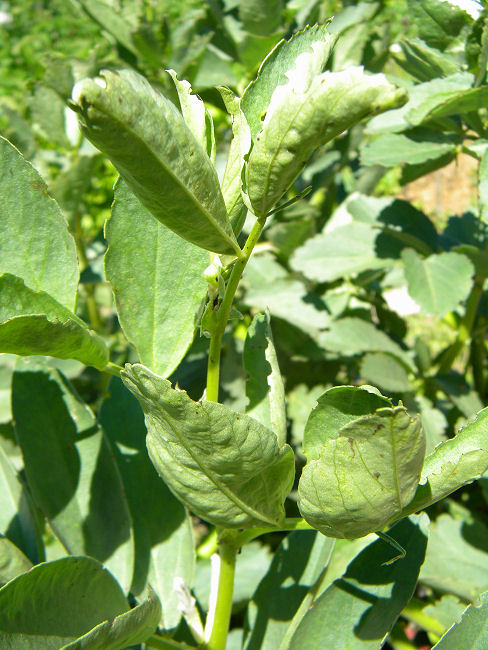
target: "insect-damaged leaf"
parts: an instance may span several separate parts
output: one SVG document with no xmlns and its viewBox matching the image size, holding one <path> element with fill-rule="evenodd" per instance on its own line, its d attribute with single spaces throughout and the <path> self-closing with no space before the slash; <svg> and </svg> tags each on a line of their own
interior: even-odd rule
<svg viewBox="0 0 488 650">
<path fill-rule="evenodd" d="M 148 433 L 147 444 L 151 459 L 159 473 L 177 497 L 202 518 L 218 525 L 243 528 L 264 524 L 279 525 L 284 517 L 283 503 L 293 483 L 294 471 L 293 452 L 288 445 L 279 445 L 276 434 L 248 416 L 237 413 L 218 403 L 203 401 L 199 403 L 192 401 L 184 391 L 173 390 L 170 383 L 139 364 L 128 365 L 121 374 L 123 381 L 139 400 L 145 414 Z"/>
<path fill-rule="evenodd" d="M 255 83 L 246 90 L 241 105 L 251 127 L 253 141 L 246 172 L 247 193 L 255 215 L 265 216 L 301 171 L 313 151 L 362 119 L 402 105 L 406 100 L 406 93 L 389 83 L 383 75 L 366 75 L 361 67 L 353 67 L 340 72 L 322 72 L 335 40 L 327 33 L 324 26 L 316 27 L 299 34 L 287 42 L 278 45 L 264 62 Z M 250 97 L 256 96 L 258 107 L 250 108 Z M 261 112 L 256 112 L 261 104 Z M 299 46 L 303 39 L 304 47 Z"/>
<path fill-rule="evenodd" d="M 357 387 L 337 387 L 324 392 L 306 425 L 303 444 L 307 462 L 299 484 L 300 512 L 310 524 L 328 536 L 351 538 L 360 537 L 381 528 L 411 501 L 417 488 L 425 452 L 425 438 L 419 421 L 410 418 L 403 407 L 381 406 L 382 398 Z"/>
<path fill-rule="evenodd" d="M 130 188 L 151 214 L 183 238 L 203 248 L 223 254 L 241 254 L 230 224 L 214 167 L 182 116 L 170 101 L 151 87 L 143 77 L 132 71 L 124 70 L 118 72 L 102 71 L 100 78 L 83 80 L 75 86 L 71 106 L 81 114 L 81 127 L 87 138 L 110 158 Z"/>
</svg>

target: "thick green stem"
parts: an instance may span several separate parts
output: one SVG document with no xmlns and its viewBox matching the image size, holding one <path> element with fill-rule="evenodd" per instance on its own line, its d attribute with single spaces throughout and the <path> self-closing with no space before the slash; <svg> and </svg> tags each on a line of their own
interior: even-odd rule
<svg viewBox="0 0 488 650">
<path fill-rule="evenodd" d="M 265 220 L 258 219 L 255 223 L 249 235 L 241 255 L 235 262 L 230 276 L 228 281 L 223 299 L 218 311 L 216 323 L 211 335 L 207 374 L 207 379 L 206 400 L 211 401 L 218 402 L 219 392 L 220 360 L 222 339 L 230 314 L 234 297 L 240 280 L 245 267 L 260 236 L 264 226 Z"/>
<path fill-rule="evenodd" d="M 221 543 L 219 546 L 219 553 L 220 561 L 218 583 L 216 596 L 215 609 L 209 611 L 207 623 L 211 627 L 207 642 L 204 646 L 205 650 L 225 650 L 231 615 L 234 583 L 236 556 L 238 548 L 232 544 Z"/>
<path fill-rule="evenodd" d="M 272 526 L 247 529 L 241 532 L 237 532 L 233 530 L 228 530 L 220 535 L 220 540 L 232 542 L 232 544 L 239 548 L 243 546 L 258 537 L 265 534 L 280 532 L 289 532 L 299 530 L 316 530 L 302 518 L 286 518 L 281 526 L 272 527 Z"/>
</svg>

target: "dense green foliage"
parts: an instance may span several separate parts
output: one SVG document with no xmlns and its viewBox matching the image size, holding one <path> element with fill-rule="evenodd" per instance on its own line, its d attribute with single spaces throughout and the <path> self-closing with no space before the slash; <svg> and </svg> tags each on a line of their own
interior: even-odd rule
<svg viewBox="0 0 488 650">
<path fill-rule="evenodd" d="M 0 547 L 0 648 L 203 648 L 207 650 L 410 649 L 423 647 L 480 649 L 488 647 L 488 408 L 488 299 L 488 9 L 472 1 L 473 14 L 444 0 L 71 0 L 0 2 Z M 421 200 L 407 201 L 414 184 L 469 156 L 476 180 L 470 203 L 435 212 Z M 473 180 L 458 172 L 459 187 Z"/>
</svg>

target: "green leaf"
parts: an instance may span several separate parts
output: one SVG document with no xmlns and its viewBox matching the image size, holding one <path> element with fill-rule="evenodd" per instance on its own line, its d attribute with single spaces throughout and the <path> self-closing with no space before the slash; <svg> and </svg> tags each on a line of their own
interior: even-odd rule
<svg viewBox="0 0 488 650">
<path fill-rule="evenodd" d="M 409 294 L 421 307 L 425 313 L 442 317 L 449 311 L 456 309 L 462 301 L 467 298 L 472 286 L 474 271 L 473 265 L 466 256 L 451 252 L 435 254 L 423 259 L 414 250 L 408 249 L 402 252 L 402 258 L 405 265 L 405 275 L 408 285 Z"/>
<path fill-rule="evenodd" d="M 466 92 L 470 92 L 474 82 L 474 77 L 471 73 L 459 72 L 440 79 L 436 78 L 424 83 L 418 84 L 408 89 L 409 95 L 409 101 L 401 108 L 389 111 L 382 115 L 371 120 L 366 127 L 366 133 L 371 134 L 397 132 L 409 129 L 413 126 L 419 124 L 425 119 L 429 119 L 431 112 L 444 106 L 448 107 Z"/>
<path fill-rule="evenodd" d="M 156 631 L 161 614 L 161 603 L 153 591 L 149 587 L 148 598 L 129 611 L 116 617 L 113 621 L 105 621 L 77 640 L 64 646 L 61 650 L 122 650 L 144 641 Z"/>
<path fill-rule="evenodd" d="M 307 607 L 312 601 L 313 587 L 326 568 L 334 547 L 334 541 L 315 532 L 307 531 L 298 531 L 286 536 L 275 553 L 271 566 L 256 590 L 248 607 L 247 616 L 247 633 L 243 648 L 247 650 L 271 650 L 284 649 L 302 617 L 306 614 Z"/>
<path fill-rule="evenodd" d="M 225 168 L 222 180 L 221 187 L 222 192 L 229 217 L 232 223 L 237 218 L 243 209 L 244 204 L 241 192 L 242 181 L 241 180 L 241 175 L 244 164 L 244 158 L 251 146 L 251 138 L 249 126 L 241 109 L 239 99 L 227 88 L 221 86 L 218 89 L 221 95 L 227 110 L 231 116 L 233 137 L 229 149 Z"/>
<path fill-rule="evenodd" d="M 238 5 L 239 18 L 243 25 L 244 29 L 252 34 L 260 36 L 266 36 L 273 33 L 280 25 L 283 6 L 282 0 L 271 0 L 263 3 L 261 0 L 239 0 Z"/>
<path fill-rule="evenodd" d="M 246 413 L 260 422 L 268 428 L 275 432 L 280 446 L 286 442 L 286 417 L 285 396 L 283 380 L 280 372 L 272 335 L 269 312 L 263 314 L 257 314 L 248 329 L 244 345 L 243 356 L 244 367 L 249 375 L 246 385 L 246 392 L 249 402 L 246 407 Z"/>
<path fill-rule="evenodd" d="M 88 328 L 83 321 L 47 293 L 33 290 L 26 286 L 21 278 L 6 273 L 0 276 L 0 351 L 24 356 L 35 355 L 47 355 L 65 359 L 75 359 L 87 365 L 91 365 L 97 368 L 104 368 L 109 360 L 109 352 L 102 338 Z"/>
<path fill-rule="evenodd" d="M 35 517 L 28 492 L 2 449 L 0 447 L 0 533 L 18 547 L 31 561 L 36 562 L 40 560 L 40 550 L 38 542 L 39 537 Z"/>
<path fill-rule="evenodd" d="M 383 352 L 391 354 L 397 359 L 402 362 L 406 369 L 415 372 L 415 366 L 409 354 L 405 351 L 385 333 L 375 327 L 372 323 L 359 318 L 351 317 L 344 317 L 331 322 L 328 332 L 321 334 L 320 341 L 325 350 L 345 356 L 351 356 L 369 352 Z"/>
<path fill-rule="evenodd" d="M 332 440 L 338 436 L 338 432 L 345 426 L 356 421 L 366 415 L 372 414 L 375 410 L 392 406 L 391 400 L 366 388 L 359 388 L 351 386 L 339 386 L 328 389 L 316 400 L 317 404 L 310 413 L 305 427 L 303 441 L 303 451 L 309 461 L 319 459 L 325 441 Z"/>
<path fill-rule="evenodd" d="M 423 516 L 409 519 L 399 523 L 391 533 L 394 538 L 406 551 L 406 556 L 390 565 L 384 566 L 385 546 L 383 541 L 377 540 L 361 551 L 348 567 L 346 573 L 332 584 L 314 604 L 300 624 L 289 645 L 289 650 L 314 650 L 318 648 L 347 648 L 351 650 L 375 650 L 382 645 L 402 610 L 414 593 L 420 568 L 424 559 L 427 543 L 427 518 Z"/>
<path fill-rule="evenodd" d="M 441 639 L 434 647 L 436 650 L 457 650 L 461 648 L 468 650 L 483 650 L 488 644 L 488 592 L 484 592 L 477 603 L 469 606 L 464 613 L 460 621 L 453 626 Z"/>
<path fill-rule="evenodd" d="M 213 162 L 215 158 L 215 142 L 212 143 L 211 138 L 207 142 L 207 122 L 212 125 L 211 131 L 213 134 L 213 122 L 210 114 L 205 107 L 204 103 L 198 95 L 192 93 L 192 88 L 190 83 L 186 80 L 180 81 L 177 77 L 177 73 L 173 70 L 167 70 L 172 78 L 177 91 L 182 114 L 187 126 L 192 132 L 200 146 L 207 154 Z"/>
<path fill-rule="evenodd" d="M 32 568 L 32 564 L 22 551 L 6 537 L 0 536 L 0 586 L 13 579 L 19 575 L 28 571 Z"/>
<path fill-rule="evenodd" d="M 22 277 L 31 290 L 48 292 L 54 299 L 70 310 L 74 310 L 79 273 L 74 240 L 68 230 L 66 222 L 55 201 L 48 195 L 46 185 L 38 173 L 7 140 L 0 138 L 0 195 L 2 205 L 0 223 L 0 273 L 6 272 Z"/>
<path fill-rule="evenodd" d="M 466 601 L 475 601 L 488 586 L 488 528 L 479 521 L 475 520 L 468 522 L 458 519 L 454 519 L 451 515 L 441 514 L 431 525 L 429 540 L 429 546 L 420 576 L 421 583 L 438 591 L 454 594 Z"/>
<path fill-rule="evenodd" d="M 412 22 L 418 30 L 419 35 L 428 45 L 442 50 L 448 46 L 460 33 L 464 26 L 470 24 L 472 20 L 469 15 L 463 9 L 449 2 L 445 2 L 438 0 L 407 0 L 409 17 Z"/>
<path fill-rule="evenodd" d="M 256 78 L 248 85 L 241 99 L 241 107 L 250 127 L 253 143 L 262 127 L 262 122 L 267 110 L 276 87 L 286 84 L 289 80 L 286 73 L 293 68 L 298 57 L 305 53 L 311 54 L 315 52 L 320 53 L 320 69 L 324 66 L 332 49 L 336 38 L 327 33 L 327 24 L 308 26 L 287 41 L 283 39 L 274 47 L 261 64 Z"/>
<path fill-rule="evenodd" d="M 279 86 L 273 94 L 259 133 L 250 154 L 246 171 L 247 192 L 255 214 L 259 216 L 265 216 L 301 171 L 314 149 L 326 143 L 364 118 L 372 116 L 405 103 L 407 93 L 389 83 L 383 75 L 366 75 L 361 67 L 352 67 L 340 72 L 325 72 L 320 75 L 320 55 L 316 53 L 305 53 L 296 62 L 296 66 L 287 71 L 289 82 L 285 85 Z"/>
<path fill-rule="evenodd" d="M 449 76 L 459 71 L 460 67 L 456 61 L 454 56 L 450 56 L 426 45 L 425 42 L 419 39 L 404 39 L 399 44 L 404 57 L 402 58 L 397 55 L 393 54 L 396 62 L 412 76 L 422 81 L 428 81 L 436 78 Z"/>
<path fill-rule="evenodd" d="M 479 210 L 482 220 L 486 223 L 488 223 L 488 149 L 486 149 L 481 158 L 478 170 L 478 180 Z"/>
<path fill-rule="evenodd" d="M 123 70 L 118 72 L 102 71 L 100 78 L 82 80 L 74 87 L 72 107 L 81 114 L 82 129 L 88 139 L 110 158 L 130 188 L 150 213 L 180 236 L 201 247 L 220 253 L 241 254 L 230 224 L 214 167 L 181 115 L 171 101 L 152 88 L 145 78 L 130 70 Z"/>
<path fill-rule="evenodd" d="M 439 158 L 447 153 L 456 151 L 456 143 L 438 141 L 434 138 L 430 139 L 415 140 L 410 138 L 405 135 L 392 133 L 380 135 L 374 140 L 361 147 L 361 161 L 363 165 L 371 165 L 380 164 L 385 167 L 392 167 L 403 163 L 412 164 L 419 164 L 426 161 Z"/>
<path fill-rule="evenodd" d="M 279 525 L 284 517 L 283 503 L 293 483 L 294 471 L 293 451 L 287 445 L 279 446 L 276 434 L 248 416 L 239 414 L 220 404 L 205 401 L 193 402 L 185 392 L 172 389 L 169 382 L 157 376 L 140 364 L 128 365 L 121 375 L 125 384 L 137 397 L 145 413 L 148 432 L 147 444 L 151 459 L 157 470 L 177 497 L 202 518 L 218 525 L 242 528 L 265 524 Z"/>
<path fill-rule="evenodd" d="M 360 371 L 361 376 L 370 383 L 376 385 L 381 389 L 392 392 L 404 392 L 409 391 L 411 387 L 407 372 L 403 364 L 399 362 L 390 354 L 379 352 L 365 354 L 361 362 Z"/>
<path fill-rule="evenodd" d="M 299 483 L 299 508 L 304 518 L 314 527 L 330 537 L 356 538 L 382 528 L 412 500 L 419 482 L 425 451 L 425 439 L 419 420 L 411 419 L 403 407 L 384 407 L 385 398 L 358 388 L 340 387 L 326 392 L 319 400 L 306 426 L 303 445 L 307 461 Z"/>
<path fill-rule="evenodd" d="M 263 254 L 252 258 L 246 268 L 243 281 L 246 291 L 243 300 L 244 304 L 262 310 L 268 309 L 273 317 L 277 317 L 287 321 L 305 332 L 325 328 L 330 322 L 330 317 L 325 305 L 319 297 L 306 289 L 305 285 L 290 274 L 269 254 Z"/>
<path fill-rule="evenodd" d="M 112 37 L 132 54 L 137 55 L 137 51 L 133 42 L 131 25 L 119 11 L 116 11 L 114 5 L 103 0 L 76 0 L 77 2 L 91 19 L 98 23 L 102 29 L 109 33 Z"/>
<path fill-rule="evenodd" d="M 182 578 L 188 586 L 193 585 L 194 555 L 194 542 L 190 519 L 183 506 L 171 493 L 157 475 L 148 455 L 145 442 L 146 430 L 142 411 L 135 397 L 126 389 L 118 378 L 112 378 L 108 387 L 109 396 L 103 401 L 100 411 L 100 421 L 110 441 L 122 478 L 133 522 L 134 538 L 134 572 L 130 591 L 137 596 L 142 593 L 149 582 L 160 597 L 162 609 L 161 625 L 167 630 L 175 628 L 181 617 L 178 596 L 174 589 L 174 578 Z"/>
<path fill-rule="evenodd" d="M 442 499 L 459 488 L 481 477 L 488 469 L 488 407 L 477 413 L 476 419 L 468 424 L 458 432 L 456 436 L 438 445 L 432 453 L 426 457 L 422 471 L 421 483 L 418 488 L 414 498 L 407 508 L 407 513 L 416 512 Z"/>
<path fill-rule="evenodd" d="M 51 562 L 38 565 L 27 573 L 19 576 L 0 589 L 0 649 L 5 650 L 12 648 L 30 648 L 38 650 L 55 650 L 85 634 L 95 626 L 105 621 L 111 621 L 128 610 L 129 606 L 120 587 L 114 578 L 98 561 L 85 557 L 68 557 Z"/>
<path fill-rule="evenodd" d="M 102 561 L 116 575 L 126 591 L 130 588 L 133 560 L 133 542 L 130 517 L 119 473 L 103 431 L 99 428 L 92 413 L 73 391 L 66 379 L 58 371 L 36 362 L 21 361 L 17 365 L 12 384 L 12 408 L 17 438 L 21 447 L 27 481 L 34 500 L 69 553 L 73 555 L 88 555 Z"/>
<path fill-rule="evenodd" d="M 65 115 L 66 107 L 64 102 L 59 95 L 52 89 L 42 84 L 37 84 L 34 89 L 33 95 L 30 99 L 29 104 L 31 118 L 34 124 L 35 130 L 39 132 L 42 138 L 54 144 L 58 147 L 67 148 L 71 147 L 66 131 Z"/>
<path fill-rule="evenodd" d="M 197 315 L 201 302 L 207 291 L 203 273 L 209 262 L 208 253 L 179 237 L 151 216 L 123 182 L 119 181 L 116 186 L 112 215 L 105 226 L 105 235 L 109 245 L 105 260 L 106 275 L 113 288 L 118 316 L 122 328 L 129 341 L 134 345 L 142 362 L 165 378 L 175 370 L 193 340 Z"/>
<path fill-rule="evenodd" d="M 335 229 L 331 232 L 323 232 L 307 240 L 304 245 L 296 250 L 291 259 L 292 268 L 305 274 L 308 278 L 321 282 L 331 282 L 344 277 L 356 275 L 366 270 L 381 269 L 391 264 L 391 258 L 378 256 L 376 250 L 376 241 L 378 237 L 378 232 L 366 224 L 354 222 Z"/>
</svg>

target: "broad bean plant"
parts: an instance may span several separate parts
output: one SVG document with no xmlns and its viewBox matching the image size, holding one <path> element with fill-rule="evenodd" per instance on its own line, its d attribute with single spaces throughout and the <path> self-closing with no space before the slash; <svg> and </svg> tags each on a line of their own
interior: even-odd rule
<svg viewBox="0 0 488 650">
<path fill-rule="evenodd" d="M 84 137 L 108 158 L 118 172 L 112 209 L 105 225 L 104 277 L 111 287 L 121 331 L 116 339 L 77 316 L 79 269 L 76 242 L 59 207 L 36 170 L 6 138 L 0 141 L 0 349 L 10 360 L 12 422 L 21 457 L 0 452 L 0 489 L 10 498 L 0 514 L 0 648 L 120 649 L 128 647 L 230 649 L 380 648 L 415 590 L 427 547 L 429 520 L 423 510 L 484 475 L 488 468 L 488 411 L 482 410 L 450 438 L 431 445 L 418 412 L 385 395 L 372 385 L 322 386 L 303 402 L 307 411 L 298 457 L 290 445 L 285 387 L 272 332 L 273 314 L 292 309 L 295 322 L 318 315 L 306 301 L 267 305 L 244 318 L 233 304 L 245 285 L 250 258 L 260 261 L 249 273 L 272 277 L 282 292 L 287 267 L 319 283 L 336 281 L 354 271 L 320 267 L 321 255 L 337 253 L 339 230 L 326 230 L 302 243 L 279 270 L 259 238 L 272 220 L 301 201 L 310 188 L 294 184 L 316 151 L 370 117 L 372 139 L 360 154 L 372 164 L 401 161 L 413 110 L 419 125 L 427 111 L 442 119 L 450 98 L 435 106 L 418 84 L 412 93 L 359 65 L 328 67 L 337 39 L 325 23 L 308 26 L 280 42 L 264 57 L 257 74 L 238 97 L 226 85 L 216 88 L 231 119 L 232 136 L 218 174 L 216 131 L 211 111 L 186 81 L 169 68 L 163 91 L 133 69 L 105 69 L 76 83 L 67 102 L 77 115 Z M 473 245 L 425 258 L 424 235 L 391 225 L 387 234 L 409 245 L 402 253 L 406 276 L 423 302 L 438 300 L 452 275 L 452 292 L 467 293 L 456 282 L 486 264 L 486 255 Z M 347 316 L 319 334 L 323 349 L 354 355 L 357 347 L 400 379 L 415 371 L 413 356 L 377 330 L 369 323 Z M 348 204 L 350 263 L 358 273 L 369 268 L 361 256 L 385 200 L 355 194 Z M 269 555 L 258 539 L 266 539 L 276 552 L 249 603 L 243 628 L 228 630 L 239 599 L 236 566 L 245 574 L 250 548 Z M 230 330 L 241 332 L 240 372 L 245 376 L 244 408 L 228 404 L 229 379 L 224 396 L 221 353 Z M 104 390 L 95 415 L 66 378 L 75 361 L 102 373 Z M 438 642 L 439 649 L 483 647 L 465 641 L 479 629 L 478 615 L 488 608 L 485 594 L 480 608 L 469 607 L 463 619 Z M 182 363 L 190 349 L 206 358 L 206 388 L 198 397 L 183 390 Z M 447 373 L 466 339 L 455 341 L 439 361 Z M 450 93 L 472 81 L 454 71 Z M 472 299 L 471 318 L 481 297 L 481 279 Z M 195 556 L 206 564 L 195 583 Z M 119 349 L 128 342 L 132 348 L 127 364 Z M 381 136 L 381 127 L 395 122 L 399 128 Z M 466 94 L 466 103 L 480 90 L 473 86 Z M 386 255 L 379 255 L 376 270 L 384 268 Z"/>
</svg>

